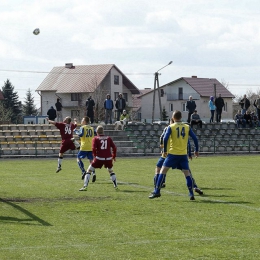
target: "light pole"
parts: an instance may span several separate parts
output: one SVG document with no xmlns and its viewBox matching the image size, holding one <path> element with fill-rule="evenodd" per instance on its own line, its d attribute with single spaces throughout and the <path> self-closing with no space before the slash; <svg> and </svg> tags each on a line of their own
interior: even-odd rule
<svg viewBox="0 0 260 260">
<path fill-rule="evenodd" d="M 173 63 L 172 62 L 171 60 L 168 64 L 161 68 L 156 72 L 155 73 L 154 84 L 153 101 L 152 119 L 152 124 L 154 120 L 155 101 L 155 92 L 157 87 L 158 95 L 159 102 L 160 116 L 160 121 L 162 118 L 162 112 L 161 99 L 161 95 L 159 89 L 159 74 L 158 72 L 167 66 Z"/>
</svg>

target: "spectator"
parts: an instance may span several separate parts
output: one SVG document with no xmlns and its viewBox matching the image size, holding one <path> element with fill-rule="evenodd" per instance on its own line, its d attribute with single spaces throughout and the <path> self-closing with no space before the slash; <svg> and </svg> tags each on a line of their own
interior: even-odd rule
<svg viewBox="0 0 260 260">
<path fill-rule="evenodd" d="M 119 121 L 121 115 L 126 106 L 126 102 L 121 93 L 120 93 L 116 101 L 115 106 L 117 110 L 117 121 Z"/>
<path fill-rule="evenodd" d="M 246 94 L 245 94 L 243 99 L 241 100 L 240 100 L 239 104 L 241 105 L 242 113 L 242 115 L 244 115 L 249 107 L 250 107 L 250 101 L 246 98 Z"/>
<path fill-rule="evenodd" d="M 196 108 L 196 104 L 192 97 L 193 96 L 189 96 L 189 99 L 186 103 L 186 108 L 188 111 L 188 117 L 187 122 L 190 123 L 190 120 L 191 116 Z"/>
<path fill-rule="evenodd" d="M 220 92 L 219 94 L 219 98 L 218 96 L 215 100 L 216 112 L 216 120 L 217 122 L 221 122 L 221 118 L 222 110 L 225 105 L 223 98 L 222 99 Z"/>
<path fill-rule="evenodd" d="M 249 127 L 254 127 L 254 123 L 252 119 L 250 111 L 249 110 L 245 112 L 247 113 L 245 114 L 244 115 L 245 123 L 249 125 Z"/>
<path fill-rule="evenodd" d="M 120 121 L 126 119 L 126 125 L 129 120 L 129 116 L 126 111 L 127 110 L 123 110 L 123 112 L 120 117 Z"/>
<path fill-rule="evenodd" d="M 245 127 L 246 125 L 246 119 L 245 121 L 243 114 L 242 116 L 241 110 L 238 110 L 237 114 L 235 116 L 235 121 L 238 129 L 240 124 L 241 125 L 243 126 L 241 127 Z"/>
<path fill-rule="evenodd" d="M 254 105 L 256 108 L 257 116 L 259 120 L 260 118 L 260 94 L 259 97 L 254 101 Z"/>
<path fill-rule="evenodd" d="M 202 120 L 200 118 L 199 114 L 197 114 L 197 110 L 194 110 L 194 112 L 191 116 L 191 127 L 192 129 L 193 125 L 199 125 L 200 128 L 202 128 Z"/>
<path fill-rule="evenodd" d="M 56 111 L 52 105 L 49 110 L 48 109 L 47 113 L 49 120 L 55 121 L 54 120 L 56 119 L 57 115 L 56 116 Z"/>
<path fill-rule="evenodd" d="M 57 122 L 62 122 L 62 107 L 63 107 L 60 101 L 60 98 L 57 98 L 57 102 L 55 104 L 57 116 Z"/>
<path fill-rule="evenodd" d="M 257 115 L 256 116 L 254 112 L 252 112 L 251 115 L 252 120 L 253 124 L 255 127 L 259 127 L 259 121 Z"/>
<path fill-rule="evenodd" d="M 216 107 L 215 108 L 214 102 L 214 98 L 215 97 L 211 96 L 208 104 L 211 114 L 210 123 L 214 121 L 214 115 Z"/>
<path fill-rule="evenodd" d="M 91 118 L 90 119 L 90 123 L 93 124 L 94 120 L 94 111 L 95 103 L 91 96 L 86 100 L 86 104 L 87 114 L 86 112 L 87 117 Z"/>
<path fill-rule="evenodd" d="M 104 103 L 105 115 L 105 124 L 107 125 L 109 120 L 110 124 L 112 124 L 112 111 L 114 107 L 113 100 L 112 102 L 111 97 L 108 93 L 107 96 L 107 97 Z"/>
</svg>

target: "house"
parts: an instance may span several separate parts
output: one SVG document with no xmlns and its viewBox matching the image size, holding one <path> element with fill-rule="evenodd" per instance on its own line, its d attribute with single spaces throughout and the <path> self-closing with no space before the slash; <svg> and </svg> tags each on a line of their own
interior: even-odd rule
<svg viewBox="0 0 260 260">
<path fill-rule="evenodd" d="M 107 94 L 111 94 L 111 99 L 115 100 L 121 92 L 126 100 L 127 107 L 131 109 L 133 105 L 132 100 L 132 94 L 139 94 L 138 88 L 113 64 L 91 65 L 77 65 L 75 66 L 71 63 L 66 63 L 65 66 L 58 67 L 54 67 L 35 91 L 41 96 L 41 114 L 46 115 L 49 108 L 55 105 L 57 98 L 60 98 L 63 107 L 62 111 L 63 117 L 68 116 L 79 119 L 85 115 L 85 104 L 88 97 L 92 96 L 96 104 L 95 109 L 96 109 L 95 114 L 96 120 L 102 120 L 104 116 L 103 105 Z"/>
<path fill-rule="evenodd" d="M 191 77 L 182 77 L 158 88 L 155 92 L 154 121 L 160 120 L 159 97 L 160 95 L 162 110 L 165 109 L 168 117 L 171 117 L 173 111 L 178 110 L 182 112 L 183 116 L 183 119 L 185 122 L 188 116 L 188 112 L 186 109 L 186 102 L 189 98 L 189 96 L 192 96 L 196 103 L 198 113 L 203 121 L 209 122 L 210 114 L 208 103 L 210 96 L 216 96 L 220 93 L 225 103 L 225 108 L 223 109 L 222 116 L 223 119 L 233 119 L 233 112 L 232 99 L 236 97 L 225 87 L 216 79 L 202 78 L 198 78 L 196 75 Z M 153 102 L 153 98 L 154 90 L 147 93 L 140 96 L 142 100 L 141 111 L 140 110 L 142 121 L 146 120 L 148 122 L 152 122 Z"/>
</svg>

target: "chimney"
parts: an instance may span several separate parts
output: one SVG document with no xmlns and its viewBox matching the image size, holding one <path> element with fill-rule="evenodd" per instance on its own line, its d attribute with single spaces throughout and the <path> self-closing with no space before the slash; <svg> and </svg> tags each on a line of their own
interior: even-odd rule
<svg viewBox="0 0 260 260">
<path fill-rule="evenodd" d="M 197 76 L 192 76 L 192 78 L 197 78 Z"/>
<path fill-rule="evenodd" d="M 74 64 L 72 63 L 65 63 L 65 68 L 67 68 L 72 69 L 76 67 L 72 65 Z"/>
</svg>

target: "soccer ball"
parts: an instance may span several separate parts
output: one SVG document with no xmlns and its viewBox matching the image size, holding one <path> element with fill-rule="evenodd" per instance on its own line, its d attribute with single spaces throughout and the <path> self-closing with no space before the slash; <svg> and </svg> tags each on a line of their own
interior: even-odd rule
<svg viewBox="0 0 260 260">
<path fill-rule="evenodd" d="M 35 28 L 37 29 L 34 29 L 33 33 L 34 35 L 38 35 L 40 33 L 40 29 L 39 28 Z"/>
</svg>

